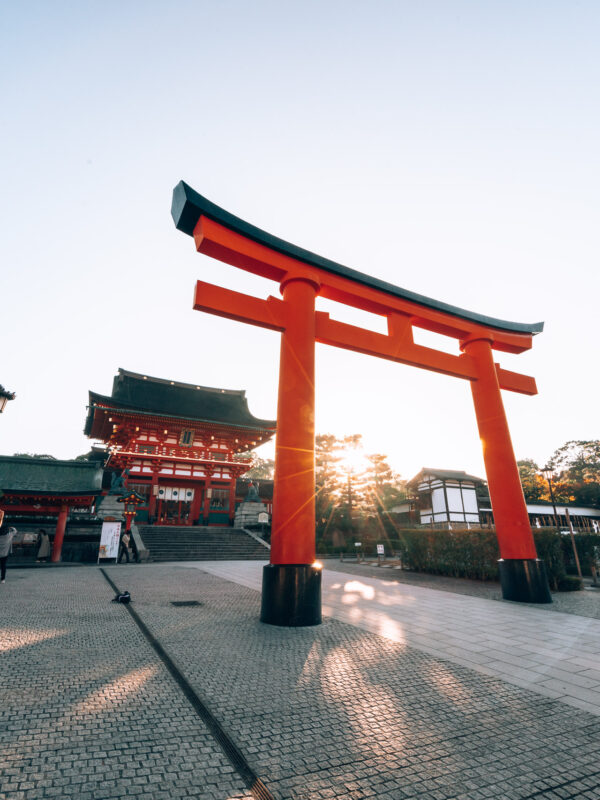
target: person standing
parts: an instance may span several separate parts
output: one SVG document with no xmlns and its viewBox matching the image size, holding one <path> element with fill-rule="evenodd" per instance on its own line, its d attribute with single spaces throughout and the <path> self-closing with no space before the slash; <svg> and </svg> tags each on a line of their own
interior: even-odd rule
<svg viewBox="0 0 600 800">
<path fill-rule="evenodd" d="M 0 523 L 0 583 L 5 584 L 6 566 L 11 547 L 12 541 L 16 532 L 16 528 L 3 524 L 3 514 Z"/>
<path fill-rule="evenodd" d="M 50 540 L 48 535 L 45 529 L 41 529 L 38 531 L 39 539 L 39 547 L 37 555 L 37 562 L 47 561 L 50 555 L 51 550 L 50 547 Z"/>
<path fill-rule="evenodd" d="M 119 554 L 118 557 L 118 563 L 122 563 L 121 562 L 123 555 L 125 555 L 126 561 L 129 564 L 129 549 L 130 535 L 126 530 L 121 539 Z"/>
<path fill-rule="evenodd" d="M 138 552 L 137 544 L 135 538 L 134 532 L 130 530 L 130 543 L 132 555 L 132 559 L 134 563 L 140 563 L 139 550 Z"/>
</svg>

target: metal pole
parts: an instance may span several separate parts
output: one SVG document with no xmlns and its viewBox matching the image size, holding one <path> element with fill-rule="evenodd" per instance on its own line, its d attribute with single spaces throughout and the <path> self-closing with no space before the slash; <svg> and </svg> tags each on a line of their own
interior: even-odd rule
<svg viewBox="0 0 600 800">
<path fill-rule="evenodd" d="M 548 474 L 547 478 L 551 500 L 552 506 L 553 506 L 554 522 L 558 532 L 560 533 L 560 529 L 555 501 L 554 496 L 552 484 L 552 476 Z"/>
</svg>

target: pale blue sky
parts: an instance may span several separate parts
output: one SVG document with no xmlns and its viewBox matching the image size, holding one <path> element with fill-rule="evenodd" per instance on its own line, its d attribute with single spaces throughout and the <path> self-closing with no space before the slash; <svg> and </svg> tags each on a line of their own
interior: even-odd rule
<svg viewBox="0 0 600 800">
<path fill-rule="evenodd" d="M 287 240 L 406 288 L 486 314 L 519 321 L 546 321 L 546 329 L 526 356 L 497 358 L 504 366 L 537 376 L 540 393 L 535 399 L 504 393 L 517 456 L 544 460 L 568 438 L 598 438 L 596 318 L 598 305 L 600 6 L 597 2 L 260 2 L 28 2 L 0 4 L 0 83 L 2 90 L 0 235 L 4 344 L 0 382 L 19 394 L 0 418 L 0 452 L 37 451 L 71 458 L 90 447 L 82 433 L 88 389 L 109 393 L 117 367 L 197 384 L 247 389 L 251 411 L 262 418 L 276 416 L 278 335 L 192 311 L 191 298 L 197 277 L 263 295 L 277 287 L 195 254 L 191 239 L 175 230 L 170 215 L 171 188 L 181 179 L 232 212 Z M 317 376 L 317 430 L 341 434 L 362 432 L 369 450 L 387 452 L 394 467 L 407 478 L 424 465 L 484 472 L 468 384 L 460 381 L 319 346 Z"/>
</svg>

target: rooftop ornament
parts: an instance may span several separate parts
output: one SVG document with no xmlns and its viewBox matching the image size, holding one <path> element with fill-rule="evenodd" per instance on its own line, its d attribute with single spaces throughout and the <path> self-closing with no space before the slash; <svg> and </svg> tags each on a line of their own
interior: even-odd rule
<svg viewBox="0 0 600 800">
<path fill-rule="evenodd" d="M 0 384 L 0 414 L 4 411 L 6 405 L 9 400 L 15 400 L 16 394 L 7 390 Z"/>
</svg>

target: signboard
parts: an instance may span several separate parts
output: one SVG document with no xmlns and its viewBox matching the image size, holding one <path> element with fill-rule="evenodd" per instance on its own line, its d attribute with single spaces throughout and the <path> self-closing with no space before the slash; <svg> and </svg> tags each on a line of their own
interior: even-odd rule
<svg viewBox="0 0 600 800">
<path fill-rule="evenodd" d="M 108 522 L 104 521 L 102 525 L 100 544 L 98 557 L 98 561 L 101 559 L 117 559 L 118 555 L 121 530 L 121 522 Z"/>
<path fill-rule="evenodd" d="M 384 545 L 382 544 L 377 544 L 377 552 L 378 556 L 383 556 L 384 554 Z"/>
<path fill-rule="evenodd" d="M 356 547 L 361 547 L 362 542 L 355 542 L 354 545 Z"/>
<path fill-rule="evenodd" d="M 269 520 L 269 516 L 267 512 L 262 512 L 258 514 L 258 522 L 261 524 L 267 524 Z"/>
</svg>

